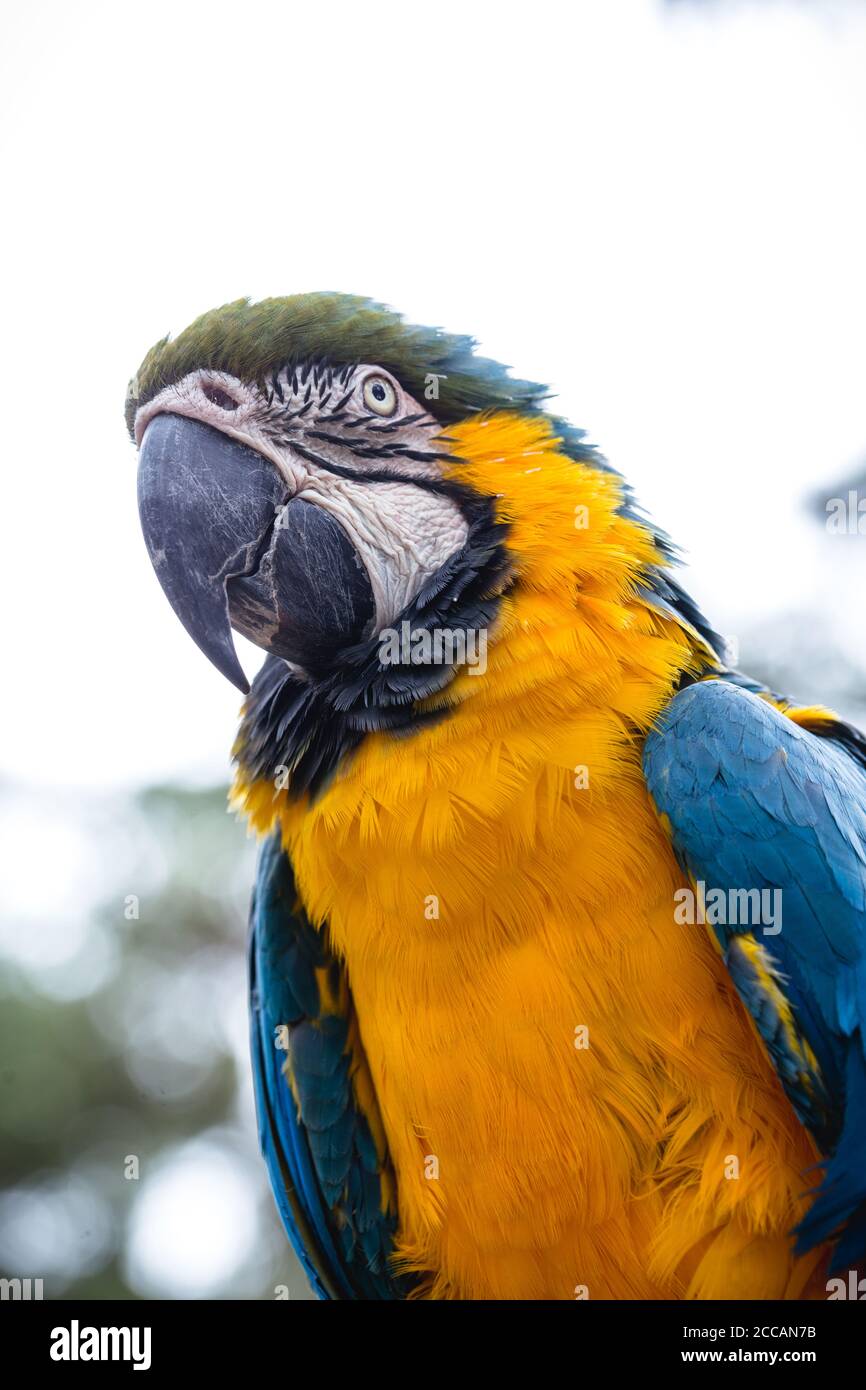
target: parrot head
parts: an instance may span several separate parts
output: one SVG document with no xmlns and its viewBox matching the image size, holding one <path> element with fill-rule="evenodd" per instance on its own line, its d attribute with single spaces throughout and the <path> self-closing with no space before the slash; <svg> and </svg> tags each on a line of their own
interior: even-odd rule
<svg viewBox="0 0 866 1390">
<path fill-rule="evenodd" d="M 313 792 L 368 732 L 396 731 L 443 713 L 442 693 L 466 661 L 460 636 L 493 628 L 517 582 L 564 605 L 539 614 L 540 625 L 571 627 L 576 593 L 604 592 L 598 571 L 606 554 L 612 594 L 642 589 L 708 643 L 714 636 L 663 568 L 672 556 L 664 537 L 637 516 L 624 483 L 569 424 L 544 412 L 545 387 L 511 377 L 505 367 L 475 354 L 473 339 L 406 323 L 397 313 L 367 299 L 330 292 L 225 304 L 150 350 L 128 388 L 125 420 L 139 451 L 138 487 L 141 523 L 151 561 L 172 607 L 200 649 L 244 694 L 250 690 L 231 637 L 233 628 L 270 654 L 248 697 L 236 755 L 251 777 L 272 776 L 275 763 L 291 765 L 295 789 Z M 452 640 L 419 655 L 414 645 L 383 661 L 382 635 L 408 628 L 413 636 L 445 632 Z M 578 499 L 593 501 L 594 531 L 577 532 Z M 621 561 L 630 549 L 635 562 L 627 573 Z"/>
<path fill-rule="evenodd" d="M 338 671 L 345 656 L 399 620 L 429 587 L 443 584 L 450 565 L 491 525 L 489 501 L 445 473 L 450 459 L 446 425 L 466 415 L 500 407 L 535 409 L 542 388 L 509 379 L 502 367 L 472 356 L 472 340 L 405 325 L 398 315 L 363 298 L 326 293 L 227 305 L 202 316 L 175 340 L 164 340 L 149 352 L 128 391 L 126 421 L 139 450 L 139 508 L 148 553 L 172 607 L 203 653 L 245 693 L 249 688 L 232 643 L 231 628 L 312 679 Z M 494 588 L 507 568 L 500 553 L 489 567 Z"/>
</svg>

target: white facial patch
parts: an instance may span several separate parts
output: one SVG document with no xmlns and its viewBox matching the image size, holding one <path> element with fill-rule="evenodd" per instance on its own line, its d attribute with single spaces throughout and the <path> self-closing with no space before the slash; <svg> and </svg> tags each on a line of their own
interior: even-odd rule
<svg viewBox="0 0 866 1390">
<path fill-rule="evenodd" d="M 411 483 L 355 481 L 328 474 L 312 466 L 302 492 L 303 496 L 323 507 L 341 523 L 365 565 L 375 598 L 378 630 L 390 626 L 425 584 L 467 541 L 468 526 L 454 500 Z"/>
</svg>

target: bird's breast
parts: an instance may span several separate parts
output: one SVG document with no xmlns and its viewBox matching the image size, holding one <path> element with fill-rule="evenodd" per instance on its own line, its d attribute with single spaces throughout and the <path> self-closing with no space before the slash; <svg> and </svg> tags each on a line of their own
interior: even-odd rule
<svg viewBox="0 0 866 1390">
<path fill-rule="evenodd" d="M 586 785 L 574 769 L 587 766 L 572 743 L 522 767 L 507 748 L 471 757 L 448 787 L 411 790 L 408 769 L 377 789 L 344 786 L 329 809 L 292 840 L 291 852 L 307 911 L 327 918 L 331 942 L 344 959 L 398 1183 L 401 1256 L 415 1268 L 432 1272 L 436 1296 L 572 1298 L 584 1286 L 595 1297 L 681 1297 L 697 1257 L 692 1250 L 732 1196 L 724 1175 L 724 1156 L 764 1143 L 762 1163 L 777 1162 L 787 1174 L 776 1194 L 742 1188 L 762 1208 L 777 1199 L 779 1225 L 792 1222 L 791 1194 L 811 1156 L 703 928 L 677 925 L 673 912 L 681 875 L 643 785 L 637 759 L 620 740 L 603 754 L 597 720 L 585 732 L 597 776 Z M 778 1233 L 778 1297 L 789 1274 L 789 1245 Z M 748 1103 L 776 1117 L 763 1141 Z M 713 1183 L 719 1207 L 684 1200 Z M 651 1249 L 665 1228 L 668 1244 L 652 1269 Z M 667 1212 L 676 1191 L 682 1199 L 675 1222 Z"/>
</svg>

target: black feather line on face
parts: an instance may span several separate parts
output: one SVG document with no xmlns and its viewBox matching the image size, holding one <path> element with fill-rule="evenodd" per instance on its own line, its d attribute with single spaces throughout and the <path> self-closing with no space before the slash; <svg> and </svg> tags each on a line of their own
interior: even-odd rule
<svg viewBox="0 0 866 1390">
<path fill-rule="evenodd" d="M 304 446 L 294 442 L 292 447 L 301 457 L 338 476 L 367 485 L 390 482 L 413 486 L 451 499 L 458 505 L 471 526 L 473 518 L 477 517 L 479 508 L 487 505 L 487 500 L 478 496 L 471 487 L 451 479 L 408 476 L 383 467 L 372 473 L 361 473 L 323 458 Z M 432 455 L 437 460 L 449 457 L 445 455 Z M 390 452 L 387 456 L 389 461 L 398 456 Z"/>
<path fill-rule="evenodd" d="M 331 418 L 333 418 L 337 413 L 342 411 L 345 406 L 354 394 L 354 387 L 341 397 L 331 412 Z"/>
<path fill-rule="evenodd" d="M 289 771 L 287 791 L 292 798 L 320 795 L 344 759 L 357 748 L 367 733 L 380 731 L 405 736 L 447 715 L 448 703 L 434 709 L 419 710 L 418 703 L 445 690 L 460 669 L 456 662 L 429 665 L 381 664 L 379 636 L 341 652 L 334 670 L 315 681 L 299 679 L 281 659 L 270 656 L 255 680 L 245 708 L 233 755 L 246 778 L 276 780 L 286 767 Z M 468 541 L 428 582 L 392 625 L 398 632 L 407 621 L 413 634 L 446 629 L 454 633 L 489 630 L 497 616 L 501 599 L 514 580 L 513 565 L 505 545 L 508 527 L 496 521 L 492 501 L 460 489 L 470 525 Z"/>
</svg>

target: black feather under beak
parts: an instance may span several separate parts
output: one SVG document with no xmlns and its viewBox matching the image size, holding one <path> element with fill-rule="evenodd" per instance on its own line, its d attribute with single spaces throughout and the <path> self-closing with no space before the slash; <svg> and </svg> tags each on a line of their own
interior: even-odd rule
<svg viewBox="0 0 866 1390">
<path fill-rule="evenodd" d="M 147 426 L 139 451 L 138 491 L 140 518 L 148 552 L 164 591 L 188 633 L 214 665 L 245 694 L 250 688 L 235 652 L 231 626 L 261 647 L 318 674 L 328 671 L 341 650 L 373 633 L 375 603 L 369 577 L 346 531 L 330 513 L 299 495 L 292 497 L 275 466 L 256 451 L 200 421 L 169 413 L 157 415 Z"/>
</svg>

